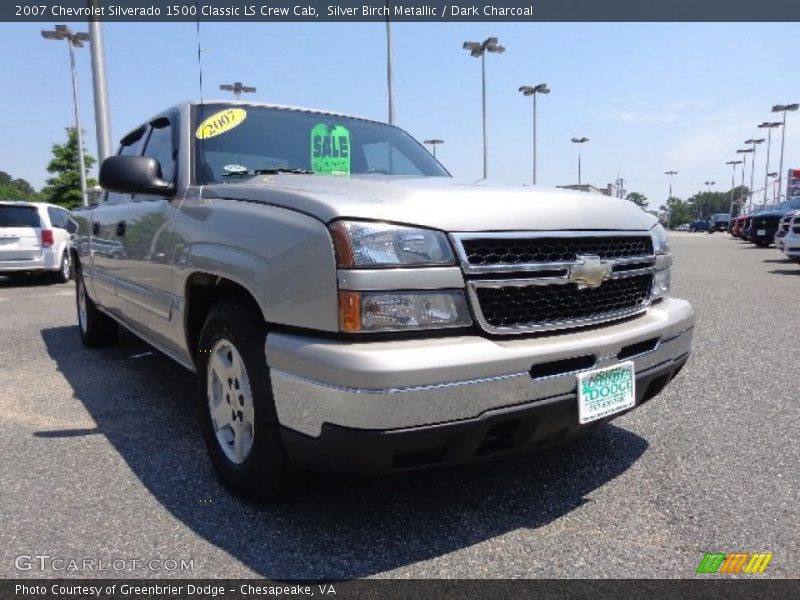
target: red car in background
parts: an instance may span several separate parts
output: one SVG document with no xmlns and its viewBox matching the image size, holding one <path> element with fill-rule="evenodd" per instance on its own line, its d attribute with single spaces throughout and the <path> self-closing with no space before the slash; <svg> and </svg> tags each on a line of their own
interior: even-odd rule
<svg viewBox="0 0 800 600">
<path fill-rule="evenodd" d="M 745 223 L 747 217 L 744 215 L 740 215 L 733 220 L 730 233 L 734 237 L 740 238 L 744 227 Z"/>
</svg>

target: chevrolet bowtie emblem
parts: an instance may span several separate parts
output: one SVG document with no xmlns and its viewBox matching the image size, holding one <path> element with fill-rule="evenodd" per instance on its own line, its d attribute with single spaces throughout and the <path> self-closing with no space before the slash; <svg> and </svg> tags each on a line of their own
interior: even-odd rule
<svg viewBox="0 0 800 600">
<path fill-rule="evenodd" d="M 569 280 L 578 284 L 578 289 L 599 287 L 603 282 L 611 277 L 613 269 L 613 265 L 610 261 L 606 261 L 597 256 L 589 256 L 577 255 L 577 263 L 570 267 L 568 275 Z"/>
</svg>

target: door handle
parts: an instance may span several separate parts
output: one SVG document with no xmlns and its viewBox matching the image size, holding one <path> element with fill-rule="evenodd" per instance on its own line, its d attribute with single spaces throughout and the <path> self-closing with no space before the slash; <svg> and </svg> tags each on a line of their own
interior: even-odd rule
<svg viewBox="0 0 800 600">
<path fill-rule="evenodd" d="M 94 235 L 98 235 L 99 233 L 99 223 L 95 222 L 93 222 L 92 227 L 92 234 Z"/>
<path fill-rule="evenodd" d="M 126 232 L 126 223 L 124 220 L 119 222 L 118 223 L 116 227 L 116 235 L 119 237 L 124 237 Z"/>
</svg>

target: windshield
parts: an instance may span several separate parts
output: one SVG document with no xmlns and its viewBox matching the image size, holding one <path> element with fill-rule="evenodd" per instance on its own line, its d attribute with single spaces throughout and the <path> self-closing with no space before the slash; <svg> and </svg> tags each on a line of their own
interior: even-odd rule
<svg viewBox="0 0 800 600">
<path fill-rule="evenodd" d="M 0 205 L 0 227 L 26 227 L 39 228 L 41 225 L 36 207 L 26 206 Z"/>
<path fill-rule="evenodd" d="M 242 105 L 228 105 L 212 104 L 198 108 L 193 130 L 196 146 L 198 180 L 204 183 L 244 181 L 257 174 L 274 172 L 311 173 L 322 175 L 379 174 L 419 176 L 448 176 L 448 174 L 419 143 L 401 129 L 389 125 L 352 118 L 294 110 Z"/>
</svg>

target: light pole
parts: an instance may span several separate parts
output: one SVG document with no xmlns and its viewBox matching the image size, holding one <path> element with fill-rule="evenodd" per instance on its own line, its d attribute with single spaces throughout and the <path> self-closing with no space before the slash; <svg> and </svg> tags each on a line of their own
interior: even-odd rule
<svg viewBox="0 0 800 600">
<path fill-rule="evenodd" d="M 756 153 L 757 145 L 762 143 L 765 141 L 763 138 L 755 139 L 752 138 L 745 141 L 744 143 L 752 145 L 752 150 L 753 154 L 751 162 L 751 182 L 749 197 L 749 208 L 752 209 L 753 205 L 754 181 L 754 173 Z"/>
<path fill-rule="evenodd" d="M 777 189 L 776 182 L 777 184 L 778 173 L 776 172 L 772 172 L 768 173 L 768 178 L 772 178 L 773 180 L 773 185 L 772 183 L 773 191 L 773 202 L 774 204 L 777 200 L 776 201 L 777 193 Z"/>
<path fill-rule="evenodd" d="M 671 218 L 671 208 L 670 201 L 672 197 L 672 186 L 673 176 L 679 172 L 671 170 L 664 173 L 669 176 L 669 190 L 667 202 L 667 229 L 669 229 Z"/>
<path fill-rule="evenodd" d="M 436 146 L 439 144 L 443 144 L 445 140 L 437 139 L 427 139 L 429 140 L 424 140 L 424 144 L 430 145 L 432 148 L 432 153 L 434 158 L 436 158 Z"/>
<path fill-rule="evenodd" d="M 534 86 L 521 86 L 518 91 L 522 92 L 524 96 L 532 96 L 533 114 L 532 120 L 533 126 L 533 142 L 532 140 L 533 154 L 532 182 L 535 186 L 537 182 L 537 160 L 536 127 L 536 106 L 537 108 L 536 97 L 537 94 L 549 94 L 550 90 L 545 82 Z"/>
<path fill-rule="evenodd" d="M 463 43 L 463 49 L 470 51 L 471 57 L 481 58 L 482 98 L 483 147 L 483 179 L 486 179 L 488 175 L 488 164 L 487 160 L 488 148 L 487 135 L 486 112 L 486 87 L 485 64 L 485 52 L 501 54 L 505 51 L 505 47 L 499 44 L 497 37 L 489 37 L 481 43 L 468 41 Z"/>
<path fill-rule="evenodd" d="M 781 149 L 778 176 L 778 202 L 781 198 L 782 181 L 785 140 L 786 124 L 786 113 L 790 111 L 796 111 L 800 108 L 800 104 L 794 103 L 795 104 L 781 105 L 776 105 L 772 107 L 772 112 L 782 112 L 783 114 L 782 126 Z"/>
<path fill-rule="evenodd" d="M 751 148 L 746 149 L 739 149 L 735 152 L 742 155 L 743 163 L 742 168 L 741 189 L 739 198 L 741 211 L 744 212 L 744 207 L 745 203 L 744 198 L 745 174 L 746 166 L 746 157 L 748 153 L 753 153 L 755 149 Z"/>
<path fill-rule="evenodd" d="M 709 205 L 710 203 L 710 197 L 712 193 L 711 191 L 711 187 L 717 182 L 714 181 L 705 181 L 705 185 L 706 185 L 708 189 L 709 201 Z M 701 211 L 699 217 L 701 220 L 703 216 L 703 211 L 701 207 Z"/>
<path fill-rule="evenodd" d="M 730 204 L 730 218 L 733 219 L 734 192 L 735 188 L 735 175 L 736 165 L 742 164 L 742 161 L 727 161 L 726 164 L 728 165 L 732 165 L 732 182 Z"/>
<path fill-rule="evenodd" d="M 79 110 L 79 104 L 77 86 L 77 78 L 74 51 L 75 47 L 83 47 L 83 42 L 89 41 L 89 37 L 88 33 L 75 33 L 67 25 L 56 25 L 54 30 L 50 31 L 46 30 L 41 31 L 41 35 L 46 39 L 53 40 L 66 41 L 69 49 L 75 119 L 75 125 L 77 134 L 78 156 L 79 160 L 81 195 L 83 206 L 88 206 L 86 176 L 83 141 Z"/>
<path fill-rule="evenodd" d="M 767 129 L 768 134 L 767 143 L 767 152 L 765 170 L 764 191 L 763 206 L 766 206 L 767 200 L 767 194 L 769 171 L 770 152 L 771 142 L 771 132 L 773 128 L 779 127 L 783 126 L 781 122 L 764 122 L 758 126 L 758 128 Z"/>
<path fill-rule="evenodd" d="M 394 101 L 393 59 L 393 51 L 391 25 L 389 16 L 391 8 L 391 2 L 387 1 L 385 4 L 386 10 L 386 37 L 387 85 L 388 107 L 388 123 L 393 125 L 395 120 Z"/>
<path fill-rule="evenodd" d="M 581 179 L 581 153 L 580 146 L 578 146 L 578 190 L 582 192 Z M 570 139 L 572 143 L 579 144 L 587 143 L 590 139 L 586 137 L 574 137 Z"/>
<path fill-rule="evenodd" d="M 252 87 L 243 85 L 242 83 L 237 81 L 232 84 L 223 84 L 219 86 L 219 89 L 225 91 L 231 91 L 235 96 L 236 100 L 240 100 L 241 93 L 254 93 L 257 91 L 256 87 Z"/>
<path fill-rule="evenodd" d="M 89 16 L 90 51 L 92 67 L 95 120 L 98 156 L 98 164 L 100 164 L 113 153 L 112 148 L 109 105 L 106 74 L 106 70 L 103 33 L 102 24 L 96 16 Z M 96 9 L 100 8 L 99 0 L 88 0 L 90 8 Z"/>
</svg>

